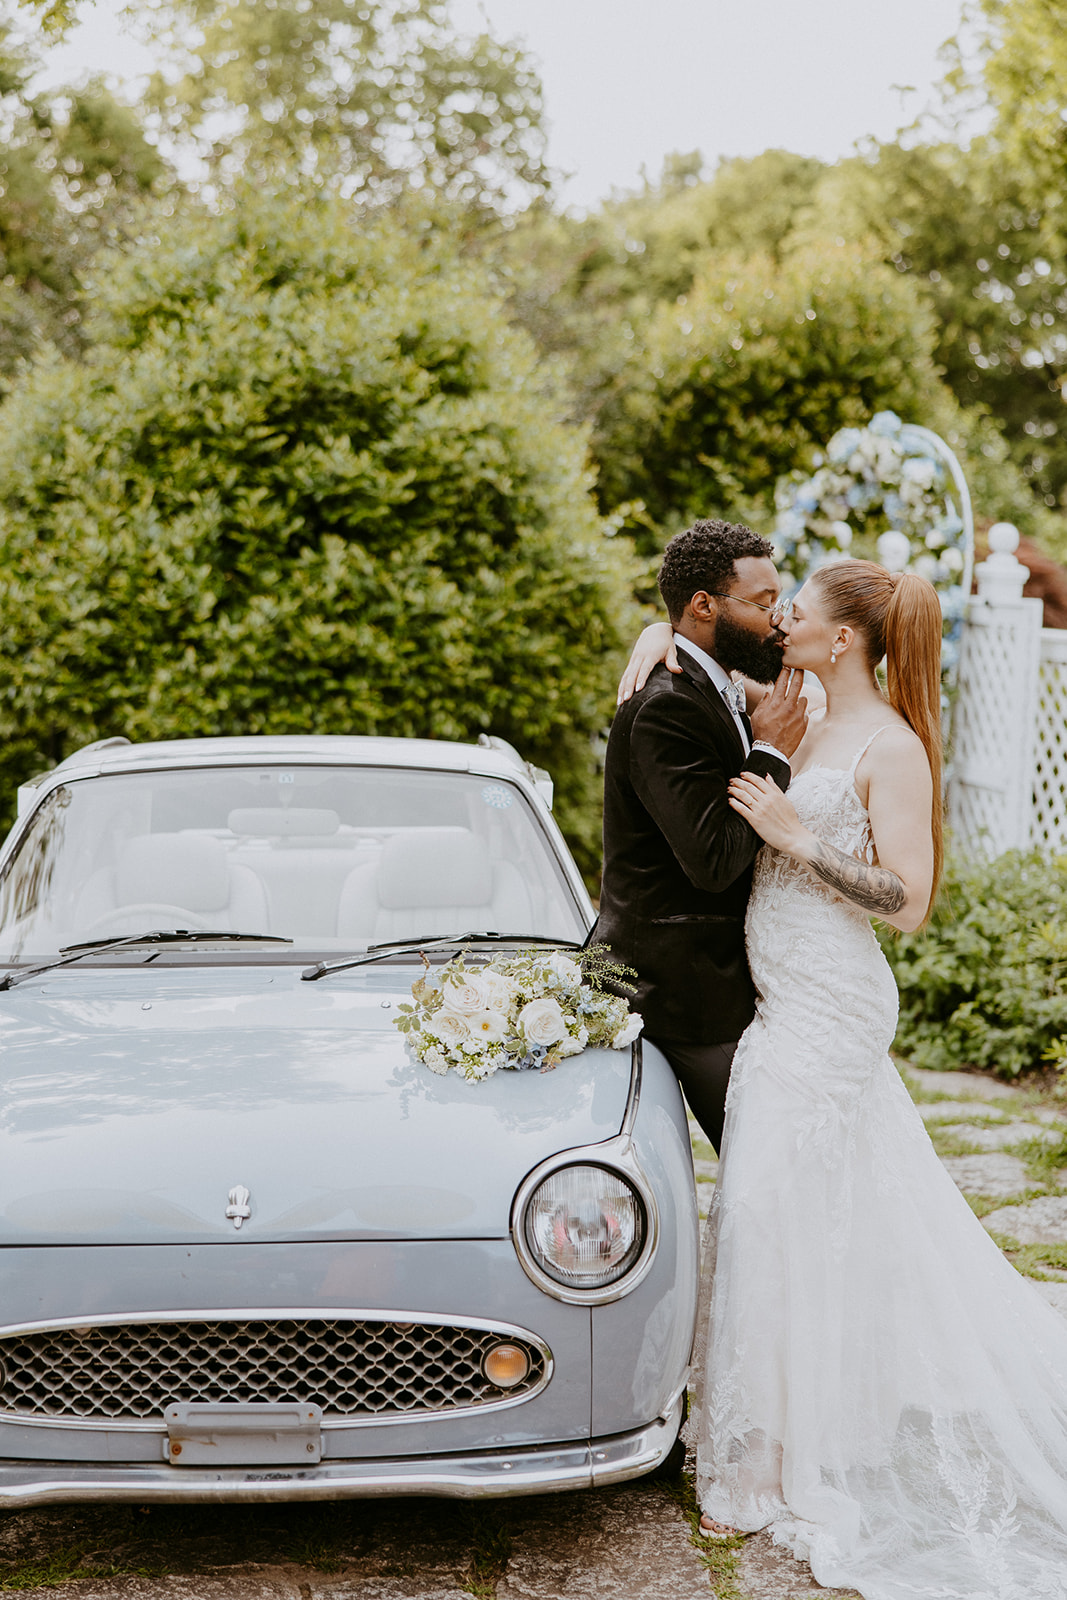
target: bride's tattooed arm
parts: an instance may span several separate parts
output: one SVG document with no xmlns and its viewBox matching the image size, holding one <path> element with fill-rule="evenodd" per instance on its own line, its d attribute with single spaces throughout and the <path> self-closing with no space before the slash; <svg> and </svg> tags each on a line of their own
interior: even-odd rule
<svg viewBox="0 0 1067 1600">
<path fill-rule="evenodd" d="M 866 910 L 881 915 L 892 915 L 900 911 L 907 896 L 906 886 L 894 872 L 858 859 L 817 839 L 811 854 L 806 856 L 807 865 L 816 875 L 842 896 Z"/>
</svg>

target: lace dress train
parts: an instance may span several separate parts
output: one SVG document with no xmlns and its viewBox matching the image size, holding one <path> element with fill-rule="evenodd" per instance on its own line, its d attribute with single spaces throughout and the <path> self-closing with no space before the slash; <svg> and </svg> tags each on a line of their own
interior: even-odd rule
<svg viewBox="0 0 1067 1600">
<path fill-rule="evenodd" d="M 748 953 L 761 1002 L 734 1058 L 721 1165 L 708 1228 L 703 1385 L 697 1401 L 698 1492 L 709 1516 L 749 1531 L 766 1527 L 828 1586 L 856 1588 L 868 1600 L 1067 1600 L 1067 1324 L 1002 1257 L 940 1163 L 888 1053 L 896 1022 L 898 994 L 868 919 L 786 856 L 766 847 L 759 856 L 747 922 Z M 848 772 L 813 767 L 793 781 L 789 795 L 807 827 L 850 854 L 870 853 L 869 821 L 853 787 L 860 751 Z"/>
</svg>

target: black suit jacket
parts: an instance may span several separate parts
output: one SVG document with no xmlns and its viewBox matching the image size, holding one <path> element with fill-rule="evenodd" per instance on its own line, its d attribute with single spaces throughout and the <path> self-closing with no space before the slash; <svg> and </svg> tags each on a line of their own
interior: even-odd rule
<svg viewBox="0 0 1067 1600">
<path fill-rule="evenodd" d="M 637 994 L 630 1002 L 643 1015 L 649 1036 L 692 1043 L 718 1043 L 737 1040 L 754 1015 L 755 994 L 745 954 L 744 921 L 754 859 L 763 841 L 727 801 L 727 784 L 742 769 L 770 777 L 786 790 L 791 776 L 787 762 L 760 751 L 746 756 L 736 725 L 718 690 L 695 659 L 680 650 L 680 677 L 657 665 L 644 688 L 618 711 L 609 738 L 605 764 L 604 870 L 600 912 L 593 938 L 610 946 L 613 956 L 638 971 Z"/>
</svg>

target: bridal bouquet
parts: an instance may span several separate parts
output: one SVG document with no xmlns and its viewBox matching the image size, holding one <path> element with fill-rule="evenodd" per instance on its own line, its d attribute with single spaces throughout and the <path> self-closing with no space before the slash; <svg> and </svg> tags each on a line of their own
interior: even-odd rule
<svg viewBox="0 0 1067 1600">
<path fill-rule="evenodd" d="M 526 950 L 469 968 L 464 951 L 434 973 L 429 969 L 412 987 L 413 1004 L 402 1005 L 394 1021 L 419 1060 L 437 1074 L 454 1072 L 470 1080 L 486 1078 L 499 1070 L 548 1070 L 587 1047 L 626 1048 L 641 1032 L 642 1020 L 623 999 L 607 992 L 600 985 L 605 976 L 620 981 L 627 972 L 595 948 L 583 953 L 583 963 L 559 950 Z"/>
</svg>

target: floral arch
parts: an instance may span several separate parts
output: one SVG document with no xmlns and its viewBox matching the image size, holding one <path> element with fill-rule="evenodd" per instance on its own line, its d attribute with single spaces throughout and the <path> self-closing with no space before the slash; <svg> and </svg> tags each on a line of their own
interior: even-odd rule
<svg viewBox="0 0 1067 1600">
<path fill-rule="evenodd" d="M 954 679 L 966 599 L 970 591 L 974 540 L 970 497 L 960 464 L 947 443 L 929 429 L 903 422 L 894 412 L 882 411 L 864 427 L 844 427 L 832 437 L 810 475 L 798 471 L 780 479 L 776 489 L 777 522 L 772 540 L 782 577 L 797 587 L 811 571 L 827 562 L 857 557 L 877 560 L 893 571 L 910 570 L 930 580 L 938 591 L 943 615 L 942 671 L 945 678 Z"/>
</svg>

